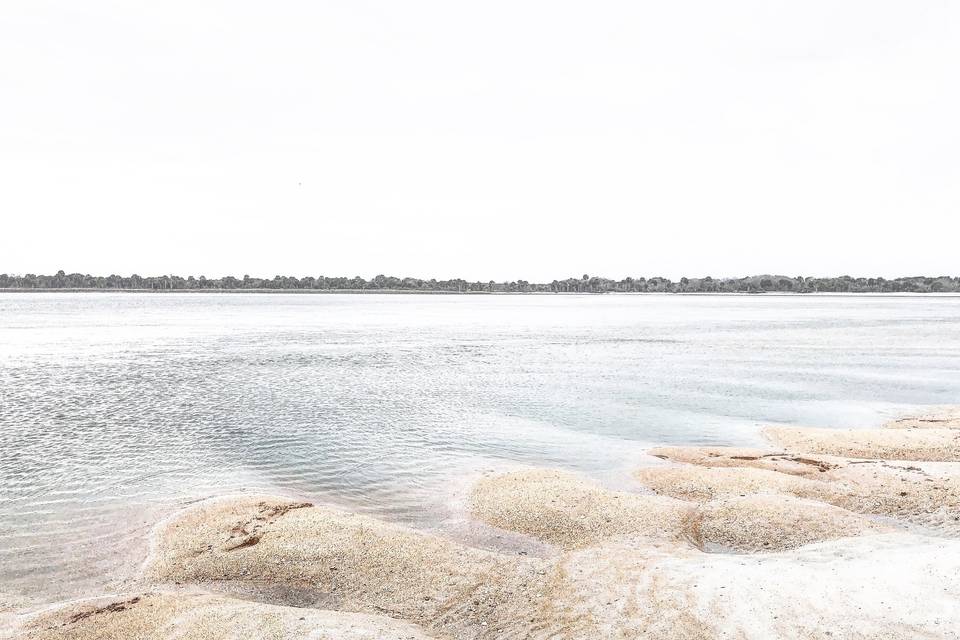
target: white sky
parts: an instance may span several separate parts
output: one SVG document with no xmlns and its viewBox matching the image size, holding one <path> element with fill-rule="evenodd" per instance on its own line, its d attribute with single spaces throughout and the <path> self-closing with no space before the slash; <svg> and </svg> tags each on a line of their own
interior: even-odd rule
<svg viewBox="0 0 960 640">
<path fill-rule="evenodd" d="M 960 275 L 960 3 L 864 0 L 771 1 L 409 1 L 165 2 L 4 0 L 0 4 L 0 271 L 224 275 L 376 275 L 544 280 L 575 275 L 744 275 L 765 272 L 812 275 Z"/>
</svg>

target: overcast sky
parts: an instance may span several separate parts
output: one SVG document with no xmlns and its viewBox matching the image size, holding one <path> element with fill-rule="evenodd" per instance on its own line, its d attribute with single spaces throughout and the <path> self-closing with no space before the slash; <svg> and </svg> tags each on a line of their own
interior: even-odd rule
<svg viewBox="0 0 960 640">
<path fill-rule="evenodd" d="M 744 275 L 765 272 L 813 275 L 960 274 L 960 3 L 899 1 L 520 1 L 165 2 L 2 0 L 0 9 L 0 272 L 70 272 L 205 275 L 376 275 L 544 280 L 574 275 Z"/>
</svg>

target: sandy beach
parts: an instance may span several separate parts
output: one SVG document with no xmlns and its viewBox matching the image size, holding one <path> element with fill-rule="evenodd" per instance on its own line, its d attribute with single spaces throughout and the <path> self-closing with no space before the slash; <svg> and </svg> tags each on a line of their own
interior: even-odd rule
<svg viewBox="0 0 960 640">
<path fill-rule="evenodd" d="M 771 427 L 764 430 L 770 448 L 658 447 L 649 451 L 653 465 L 638 459 L 633 491 L 614 491 L 574 473 L 537 467 L 484 475 L 473 484 L 465 503 L 471 519 L 542 543 L 545 553 L 480 549 L 449 538 L 318 505 L 267 495 L 226 496 L 201 502 L 156 525 L 149 554 L 133 591 L 3 614 L 0 637 L 33 639 L 352 638 L 464 639 L 525 638 L 960 638 L 960 425 L 955 408 L 939 414 L 905 417 L 879 429 L 842 430 Z"/>
</svg>

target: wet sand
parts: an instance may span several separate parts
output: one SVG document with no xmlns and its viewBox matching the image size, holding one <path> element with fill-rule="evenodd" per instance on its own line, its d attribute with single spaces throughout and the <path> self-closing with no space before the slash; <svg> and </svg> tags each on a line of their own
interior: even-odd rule
<svg viewBox="0 0 960 640">
<path fill-rule="evenodd" d="M 5 615 L 0 636 L 38 639 L 349 638 L 572 638 L 959 638 L 960 625 L 960 463 L 960 445 L 945 434 L 960 435 L 959 429 L 910 425 L 949 424 L 932 414 L 875 430 L 766 429 L 771 448 L 659 447 L 649 451 L 663 462 L 635 470 L 637 491 L 613 491 L 575 474 L 550 469 L 526 469 L 479 478 L 466 501 L 471 516 L 485 524 L 542 542 L 551 550 L 542 556 L 474 548 L 448 538 L 329 508 L 272 496 L 225 497 L 196 504 L 159 525 L 135 592 Z"/>
</svg>

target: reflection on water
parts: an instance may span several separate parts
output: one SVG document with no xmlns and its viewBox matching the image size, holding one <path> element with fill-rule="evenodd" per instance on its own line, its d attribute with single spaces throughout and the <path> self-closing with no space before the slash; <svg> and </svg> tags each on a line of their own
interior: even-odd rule
<svg viewBox="0 0 960 640">
<path fill-rule="evenodd" d="M 451 514 L 450 493 L 478 471 L 520 463 L 577 469 L 599 477 L 642 461 L 642 446 L 652 442 L 753 444 L 759 423 L 778 422 L 829 426 L 872 425 L 912 405 L 960 402 L 960 297 L 738 296 L 500 296 L 133 294 L 0 294 L 0 598 L 44 600 L 104 590 L 113 576 L 128 574 L 152 522 L 190 499 L 241 490 L 284 492 L 335 503 L 413 525 L 442 527 Z"/>
</svg>

